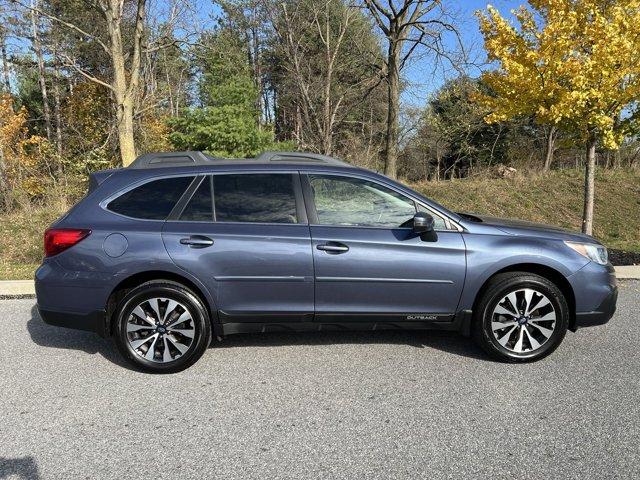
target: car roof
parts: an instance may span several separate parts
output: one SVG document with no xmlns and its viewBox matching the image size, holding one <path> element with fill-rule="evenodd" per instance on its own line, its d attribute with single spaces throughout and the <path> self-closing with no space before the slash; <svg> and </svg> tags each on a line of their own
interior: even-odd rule
<svg viewBox="0 0 640 480">
<path fill-rule="evenodd" d="M 126 168 L 134 170 L 179 167 L 202 166 L 229 166 L 252 165 L 294 165 L 306 167 L 310 166 L 338 166 L 356 168 L 351 165 L 334 157 L 307 152 L 265 152 L 254 158 L 233 159 L 210 156 L 199 151 L 186 151 L 182 152 L 162 152 L 143 154 Z"/>
<path fill-rule="evenodd" d="M 119 178 L 123 184 L 132 181 L 139 181 L 147 178 L 156 177 L 205 174 L 217 171 L 225 172 L 232 171 L 258 171 L 263 172 L 274 171 L 305 170 L 309 171 L 316 170 L 361 173 L 376 175 L 373 171 L 358 167 L 333 157 L 307 152 L 265 152 L 253 158 L 246 158 L 234 159 L 209 156 L 199 151 L 185 151 L 181 152 L 160 152 L 141 155 L 127 167 L 93 172 L 89 176 L 89 192 L 93 191 L 108 178 L 114 179 Z"/>
</svg>

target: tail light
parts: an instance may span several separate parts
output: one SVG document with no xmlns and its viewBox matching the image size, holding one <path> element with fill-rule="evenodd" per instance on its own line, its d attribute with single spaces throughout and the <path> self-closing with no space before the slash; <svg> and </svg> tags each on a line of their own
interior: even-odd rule
<svg viewBox="0 0 640 480">
<path fill-rule="evenodd" d="M 92 231 L 88 229 L 66 229 L 50 228 L 45 231 L 44 238 L 44 248 L 46 257 L 52 256 L 60 253 L 76 244 L 88 236 Z"/>
</svg>

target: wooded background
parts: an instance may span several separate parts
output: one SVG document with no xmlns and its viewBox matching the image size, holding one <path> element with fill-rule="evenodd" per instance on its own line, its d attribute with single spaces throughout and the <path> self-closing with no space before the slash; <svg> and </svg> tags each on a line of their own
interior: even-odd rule
<svg viewBox="0 0 640 480">
<path fill-rule="evenodd" d="M 71 203 L 84 192 L 87 172 L 129 164 L 139 153 L 170 150 L 201 150 L 217 156 L 248 157 L 266 150 L 305 150 L 331 155 L 414 183 L 467 177 L 492 178 L 512 174 L 509 166 L 521 173 L 587 167 L 583 229 L 590 233 L 593 207 L 593 169 L 638 169 L 640 148 L 636 124 L 636 108 L 640 78 L 640 5 L 634 0 L 530 0 L 529 5 L 512 13 L 487 8 L 474 19 L 460 18 L 459 2 L 431 0 L 228 0 L 211 2 L 209 13 L 184 0 L 0 0 L 0 210 L 7 212 L 64 198 Z M 420 104 L 402 102 L 408 66 L 424 65 L 424 82 L 447 72 L 445 83 Z M 460 27 L 480 29 L 487 50 L 480 57 L 471 55 Z"/>
</svg>

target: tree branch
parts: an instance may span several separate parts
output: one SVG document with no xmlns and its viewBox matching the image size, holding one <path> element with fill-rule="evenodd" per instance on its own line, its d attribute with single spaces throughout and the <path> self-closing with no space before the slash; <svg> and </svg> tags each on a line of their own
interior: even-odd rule
<svg viewBox="0 0 640 480">
<path fill-rule="evenodd" d="M 145 4 L 146 0 L 137 0 L 137 10 L 136 15 L 135 32 L 133 42 L 133 56 L 131 64 L 131 77 L 127 93 L 130 97 L 136 90 L 139 82 L 142 44 L 142 39 L 144 31 L 145 11 Z"/>
<path fill-rule="evenodd" d="M 108 47 L 104 42 L 94 35 L 87 32 L 76 25 L 61 19 L 42 10 L 42 9 L 33 7 L 25 4 L 18 0 L 8 0 L 30 11 L 32 11 L 49 19 L 58 23 L 79 33 L 84 36 L 93 40 L 101 46 L 108 55 L 111 55 L 110 49 Z"/>
<path fill-rule="evenodd" d="M 60 55 L 65 61 L 64 67 L 68 67 L 73 69 L 80 74 L 89 80 L 105 87 L 114 92 L 113 86 L 88 73 L 79 67 L 73 60 L 69 58 L 66 54 L 60 53 Z"/>
<path fill-rule="evenodd" d="M 383 7 L 381 3 L 377 0 L 365 0 L 365 3 L 369 6 L 374 8 L 385 16 L 390 20 L 393 18 L 393 14 L 387 9 Z"/>
<path fill-rule="evenodd" d="M 373 17 L 375 21 L 379 27 L 384 33 L 384 34 L 388 36 L 390 32 L 389 28 L 385 24 L 375 6 L 371 4 L 371 0 L 365 0 L 366 7 L 369 11 Z"/>
</svg>

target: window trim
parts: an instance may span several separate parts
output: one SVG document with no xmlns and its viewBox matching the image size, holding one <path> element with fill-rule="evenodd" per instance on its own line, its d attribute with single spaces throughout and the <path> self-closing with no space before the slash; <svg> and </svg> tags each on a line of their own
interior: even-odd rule
<svg viewBox="0 0 640 480">
<path fill-rule="evenodd" d="M 274 171 L 264 170 L 238 170 L 230 169 L 222 171 L 194 172 L 190 173 L 184 172 L 172 174 L 157 175 L 139 180 L 122 188 L 99 202 L 100 207 L 111 214 L 138 221 L 153 222 L 214 223 L 229 225 L 246 225 L 301 226 L 318 226 L 336 228 L 390 229 L 384 227 L 364 226 L 324 225 L 317 223 L 317 216 L 308 178 L 309 174 L 355 178 L 369 181 L 394 191 L 399 194 L 412 200 L 416 206 L 420 205 L 428 211 L 444 219 L 449 228 L 434 230 L 440 232 L 465 232 L 464 228 L 448 216 L 394 186 L 362 174 L 309 169 L 286 169 Z M 215 217 L 215 193 L 213 187 L 213 175 L 228 175 L 230 174 L 242 175 L 261 174 L 287 174 L 293 176 L 294 193 L 296 204 L 296 211 L 300 218 L 297 223 L 258 222 L 230 222 L 218 221 Z M 184 208 L 201 183 L 203 178 L 209 177 L 211 182 L 214 221 L 185 221 L 173 218 L 174 210 L 164 220 L 132 217 L 110 210 L 106 207 L 111 201 L 136 188 L 150 182 L 170 178 L 180 178 L 183 177 L 192 177 L 192 181 L 177 201 L 174 209 L 185 200 Z M 408 230 L 410 227 L 397 227 L 397 229 Z M 184 199 L 188 194 L 188 200 Z"/>
<path fill-rule="evenodd" d="M 108 196 L 106 198 L 99 202 L 99 206 L 105 211 L 117 216 L 138 221 L 153 222 L 165 222 L 173 213 L 177 205 L 179 205 L 185 196 L 190 190 L 194 183 L 198 182 L 199 174 L 195 173 L 179 173 L 181 174 L 165 175 L 161 175 L 145 178 L 128 185 Z M 148 183 L 155 181 L 168 179 L 170 178 L 191 178 L 192 180 L 178 199 L 171 212 L 163 219 L 151 219 L 138 217 L 134 217 L 122 214 L 108 208 L 109 203 L 127 193 Z"/>
<path fill-rule="evenodd" d="M 317 212 L 309 178 L 309 175 L 317 175 L 343 177 L 349 179 L 354 178 L 367 181 L 391 190 L 414 203 L 414 207 L 417 213 L 419 204 L 430 213 L 442 218 L 448 228 L 442 229 L 433 229 L 437 232 L 449 232 L 453 231 L 462 232 L 463 228 L 446 215 L 429 206 L 410 195 L 398 189 L 393 186 L 369 177 L 365 175 L 349 174 L 338 172 L 310 170 L 305 170 L 300 172 L 302 179 L 302 186 L 307 207 L 310 226 L 336 228 L 356 228 L 386 230 L 411 230 L 411 227 L 389 227 L 354 225 L 327 225 L 319 223 Z"/>
<path fill-rule="evenodd" d="M 192 183 L 186 191 L 182 198 L 177 202 L 169 216 L 167 217 L 166 221 L 174 220 L 178 220 L 184 212 L 187 206 L 195 194 L 202 184 L 206 179 L 206 175 L 198 175 L 196 182 Z"/>
<path fill-rule="evenodd" d="M 233 171 L 221 172 L 209 172 L 198 175 L 202 178 L 189 194 L 188 198 L 184 202 L 179 211 L 174 215 L 173 210 L 166 221 L 186 223 L 211 223 L 223 225 L 268 225 L 287 226 L 298 225 L 309 226 L 306 205 L 304 199 L 300 176 L 300 172 L 296 171 Z M 291 177 L 295 203 L 297 220 L 295 223 L 267 222 L 221 221 L 216 218 L 215 201 L 215 187 L 214 176 L 217 175 L 287 175 Z M 213 220 L 209 221 L 201 220 L 197 221 L 191 220 L 182 220 L 180 217 L 193 196 L 196 192 L 201 184 L 208 177 L 211 184 Z"/>
</svg>

